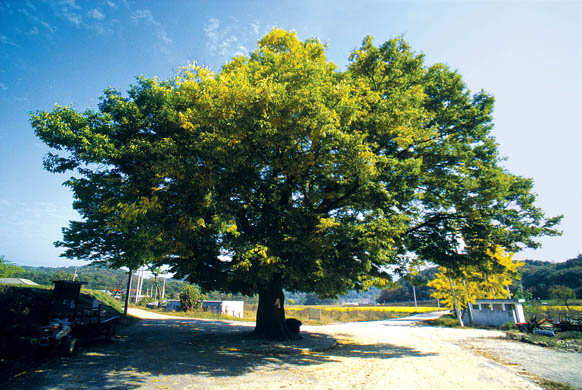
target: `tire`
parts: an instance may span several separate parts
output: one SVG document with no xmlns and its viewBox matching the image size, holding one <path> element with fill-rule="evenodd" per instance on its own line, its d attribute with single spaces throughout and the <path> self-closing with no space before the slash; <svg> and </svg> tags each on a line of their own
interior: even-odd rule
<svg viewBox="0 0 582 390">
<path fill-rule="evenodd" d="M 71 336 L 67 336 L 64 340 L 62 346 L 62 351 L 65 356 L 72 356 L 74 352 L 76 344 L 76 340 L 75 338 Z"/>
</svg>

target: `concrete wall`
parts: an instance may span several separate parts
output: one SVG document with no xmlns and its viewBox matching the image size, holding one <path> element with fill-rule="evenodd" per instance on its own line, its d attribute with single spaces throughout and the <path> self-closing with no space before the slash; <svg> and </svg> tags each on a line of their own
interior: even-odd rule
<svg viewBox="0 0 582 390">
<path fill-rule="evenodd" d="M 219 314 L 227 315 L 233 317 L 237 317 L 242 318 L 244 314 L 244 301 L 203 301 L 202 307 L 204 311 L 210 311 Z"/>
<path fill-rule="evenodd" d="M 244 302 L 242 301 L 222 301 L 222 314 L 225 314 L 234 317 L 242 318 L 244 314 Z"/>
<path fill-rule="evenodd" d="M 525 322 L 525 318 L 522 305 L 518 303 L 477 303 L 471 305 L 465 312 L 463 319 L 465 322 L 469 323 L 469 315 L 468 310 L 470 310 L 472 315 L 474 325 L 496 326 L 500 326 L 508 322 L 517 323 Z"/>
</svg>

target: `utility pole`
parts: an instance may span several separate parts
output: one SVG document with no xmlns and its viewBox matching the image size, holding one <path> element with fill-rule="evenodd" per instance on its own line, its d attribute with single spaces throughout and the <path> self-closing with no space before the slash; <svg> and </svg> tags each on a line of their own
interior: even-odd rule
<svg viewBox="0 0 582 390">
<path fill-rule="evenodd" d="M 136 291 L 135 302 L 137 305 L 139 301 L 139 297 L 141 296 L 142 291 L 144 274 L 144 270 L 143 269 L 139 269 L 138 272 L 138 281 Z"/>
</svg>

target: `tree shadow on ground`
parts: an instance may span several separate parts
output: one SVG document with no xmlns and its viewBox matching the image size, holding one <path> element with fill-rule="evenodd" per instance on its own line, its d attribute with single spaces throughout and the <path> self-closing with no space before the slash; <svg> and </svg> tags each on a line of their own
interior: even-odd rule
<svg viewBox="0 0 582 390">
<path fill-rule="evenodd" d="M 419 357 L 435 355 L 404 347 L 387 344 L 365 345 L 342 341 L 336 344 L 334 339 L 327 335 L 318 333 L 303 333 L 303 339 L 286 342 L 274 342 L 249 337 L 252 325 L 221 321 L 172 319 L 168 320 L 144 320 L 121 331 L 112 344 L 84 342 L 77 354 L 71 358 L 57 357 L 31 374 L 15 380 L 8 388 L 15 389 L 111 389 L 126 390 L 139 388 L 148 384 L 153 385 L 165 377 L 191 375 L 189 382 L 196 388 L 204 388 L 215 378 L 240 376 L 258 369 L 278 369 L 281 365 L 292 366 L 309 366 L 338 361 L 345 357 L 359 358 L 392 359 L 404 357 Z"/>
</svg>

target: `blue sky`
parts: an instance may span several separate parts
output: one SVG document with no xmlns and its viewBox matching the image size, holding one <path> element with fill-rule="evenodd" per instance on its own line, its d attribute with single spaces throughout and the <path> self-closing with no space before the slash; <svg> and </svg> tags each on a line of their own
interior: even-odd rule
<svg viewBox="0 0 582 390">
<path fill-rule="evenodd" d="M 501 154 L 509 158 L 503 164 L 513 173 L 534 178 L 539 206 L 549 215 L 564 214 L 562 237 L 542 239 L 543 249 L 522 251 L 515 257 L 559 261 L 574 257 L 582 251 L 581 75 L 581 2 L 459 2 L 429 1 L 407 2 L 375 1 L 226 1 L 34 0 L 1 0 L 0 9 L 0 254 L 16 264 L 51 266 L 79 264 L 59 257 L 60 251 L 51 244 L 61 238 L 61 228 L 77 216 L 71 207 L 72 195 L 60 184 L 67 178 L 43 171 L 42 158 L 48 150 L 34 135 L 28 121 L 28 113 L 37 110 L 51 110 L 55 104 L 71 105 L 80 110 L 95 108 L 104 88 L 109 86 L 126 91 L 136 76 L 170 78 L 178 68 L 194 61 L 216 70 L 233 55 L 252 52 L 258 39 L 275 26 L 296 31 L 300 39 L 316 37 L 329 44 L 328 57 L 345 70 L 349 52 L 358 47 L 365 35 L 371 34 L 378 44 L 402 34 L 415 51 L 425 53 L 427 63 L 442 62 L 459 71 L 472 91 L 484 89 L 496 97 L 494 134 L 500 145 Z"/>
</svg>

